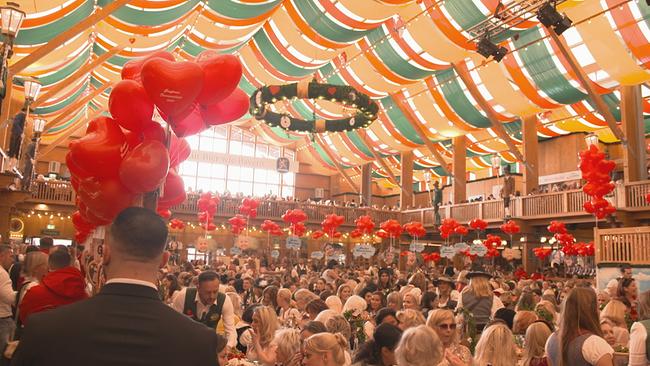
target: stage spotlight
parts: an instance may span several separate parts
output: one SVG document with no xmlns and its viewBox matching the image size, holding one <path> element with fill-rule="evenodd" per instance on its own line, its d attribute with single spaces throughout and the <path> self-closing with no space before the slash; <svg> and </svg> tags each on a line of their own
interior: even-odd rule
<svg viewBox="0 0 650 366">
<path fill-rule="evenodd" d="M 477 48 L 477 52 L 486 58 L 493 57 L 495 61 L 500 62 L 503 58 L 508 53 L 508 49 L 504 47 L 495 44 L 491 42 L 487 36 L 484 36 L 479 42 Z"/>
<path fill-rule="evenodd" d="M 548 28 L 552 28 L 557 35 L 561 35 L 565 31 L 572 26 L 572 20 L 565 15 L 567 14 L 562 14 L 558 13 L 554 2 L 548 2 L 539 8 L 537 14 L 538 19 L 544 26 Z"/>
</svg>

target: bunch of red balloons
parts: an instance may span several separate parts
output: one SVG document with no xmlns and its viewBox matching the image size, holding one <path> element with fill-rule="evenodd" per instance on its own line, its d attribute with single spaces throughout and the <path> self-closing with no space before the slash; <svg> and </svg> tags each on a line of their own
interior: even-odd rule
<svg viewBox="0 0 650 366">
<path fill-rule="evenodd" d="M 499 256 L 499 252 L 497 248 L 498 247 L 502 244 L 502 239 L 500 236 L 496 235 L 488 234 L 486 239 L 482 242 L 487 249 L 486 257 L 490 258 Z"/>
<path fill-rule="evenodd" d="M 109 109 L 115 118 L 124 120 L 127 126 L 138 124 L 141 119 L 151 118 L 154 104 L 158 109 L 160 114 L 170 125 L 175 134 L 180 137 L 189 136 L 200 132 L 212 125 L 218 125 L 236 120 L 248 111 L 249 99 L 245 92 L 237 88 L 242 75 L 242 66 L 237 57 L 232 55 L 221 55 L 210 49 L 198 55 L 194 61 L 176 62 L 174 56 L 167 52 L 157 52 L 144 59 L 127 62 L 122 69 L 122 81 L 116 85 L 109 100 Z"/>
<path fill-rule="evenodd" d="M 650 192 L 648 193 L 647 193 L 645 197 L 646 201 L 646 202 L 650 204 Z"/>
<path fill-rule="evenodd" d="M 553 220 L 550 223 L 547 227 L 547 229 L 550 233 L 557 234 L 562 234 L 567 233 L 567 230 L 565 224 L 561 222 Z"/>
<path fill-rule="evenodd" d="M 169 225 L 171 229 L 180 230 L 181 230 L 185 227 L 185 223 L 181 220 L 177 219 L 172 219 L 171 221 L 170 219 Z"/>
<path fill-rule="evenodd" d="M 305 222 L 299 222 L 297 223 L 292 225 L 291 227 L 291 231 L 292 235 L 300 237 L 304 235 L 306 231 L 306 227 L 304 223 Z M 335 232 L 333 236 L 333 237 L 337 238 L 341 236 L 341 232 Z"/>
<path fill-rule="evenodd" d="M 533 252 L 536 257 L 543 261 L 546 258 L 551 255 L 552 250 L 551 248 L 535 247 L 537 248 L 533 248 Z"/>
<path fill-rule="evenodd" d="M 472 262 L 479 256 L 476 254 L 472 254 L 468 248 L 467 250 L 461 251 L 460 250 L 459 254 L 463 255 L 467 258 L 469 258 Z"/>
<path fill-rule="evenodd" d="M 294 209 L 292 210 L 287 210 L 281 217 L 284 222 L 294 225 L 300 222 L 306 221 L 307 220 L 307 216 L 305 212 L 300 209 Z"/>
<path fill-rule="evenodd" d="M 437 252 L 433 252 L 428 254 L 423 255 L 423 258 L 424 262 L 432 262 L 437 263 L 441 258 L 440 254 Z"/>
<path fill-rule="evenodd" d="M 421 222 L 417 221 L 412 221 L 403 225 L 403 229 L 412 237 L 416 238 L 422 237 L 426 235 L 426 230 Z"/>
<path fill-rule="evenodd" d="M 454 230 L 454 233 L 461 236 L 462 237 L 467 235 L 469 231 L 467 227 L 462 225 L 458 225 Z"/>
<path fill-rule="evenodd" d="M 363 215 L 359 217 L 355 220 L 355 222 L 356 228 L 363 234 L 370 234 L 373 230 L 375 227 L 375 223 L 369 215 Z"/>
<path fill-rule="evenodd" d="M 398 221 L 393 219 L 390 219 L 385 221 L 380 224 L 380 228 L 386 232 L 390 238 L 396 238 L 400 236 L 403 230 L 401 225 Z"/>
<path fill-rule="evenodd" d="M 279 224 L 276 223 L 270 220 L 264 220 L 264 221 L 261 226 L 261 230 L 265 231 L 271 235 L 278 236 L 284 235 L 283 234 L 283 232 Z"/>
<path fill-rule="evenodd" d="M 529 277 L 527 272 L 521 267 L 520 267 L 512 274 L 519 280 L 526 279 Z"/>
<path fill-rule="evenodd" d="M 253 219 L 257 217 L 257 208 L 259 205 L 259 201 L 253 198 L 244 198 L 242 201 L 241 205 L 238 207 L 239 211 L 242 215 L 246 216 L 251 219 Z"/>
<path fill-rule="evenodd" d="M 375 235 L 383 239 L 389 238 L 390 236 L 390 235 L 386 230 L 382 229 L 376 231 Z"/>
<path fill-rule="evenodd" d="M 311 237 L 312 239 L 316 240 L 322 238 L 325 234 L 324 232 L 320 230 L 315 230 L 317 231 L 312 232 Z"/>
<path fill-rule="evenodd" d="M 198 220 L 201 226 L 207 231 L 212 231 L 216 229 L 216 226 L 213 222 L 213 218 L 216 213 L 218 205 L 220 201 L 219 197 L 209 192 L 202 194 L 197 202 L 198 210 Z"/>
<path fill-rule="evenodd" d="M 324 232 L 328 233 L 329 237 L 333 237 L 334 233 L 337 231 L 338 227 L 344 223 L 345 217 L 334 214 L 328 214 L 325 218 L 321 223 L 322 228 Z"/>
<path fill-rule="evenodd" d="M 501 225 L 500 226 L 501 231 L 505 233 L 505 234 L 512 235 L 516 234 L 520 232 L 520 227 L 518 226 L 514 220 L 510 220 L 505 223 Z"/>
<path fill-rule="evenodd" d="M 240 214 L 238 214 L 228 220 L 229 225 L 230 223 L 231 229 L 231 233 L 237 235 L 241 234 L 247 225 L 247 218 Z"/>
<path fill-rule="evenodd" d="M 590 196 L 591 200 L 584 203 L 583 207 L 589 213 L 595 215 L 597 219 L 602 219 L 616 211 L 615 207 L 603 197 L 611 192 L 615 187 L 611 181 L 610 174 L 614 169 L 616 165 L 614 161 L 609 160 L 605 160 L 605 154 L 595 145 L 590 145 L 588 149 L 580 152 L 580 162 L 579 167 L 582 173 L 582 178 L 587 182 L 583 187 L 583 192 Z"/>
<path fill-rule="evenodd" d="M 444 219 L 439 227 L 441 237 L 446 240 L 450 235 L 454 233 L 456 228 L 461 225 L 454 219 L 450 218 L 445 218 L 447 219 Z"/>
<path fill-rule="evenodd" d="M 487 228 L 488 224 L 487 222 L 481 219 L 477 218 L 473 219 L 469 222 L 470 229 L 471 228 L 474 230 L 481 231 L 483 231 Z"/>
<path fill-rule="evenodd" d="M 578 256 L 586 257 L 589 256 L 594 256 L 595 254 L 595 247 L 593 242 L 587 243 L 581 242 L 579 242 L 575 244 L 575 251 Z"/>
<path fill-rule="evenodd" d="M 79 211 L 73 213 L 72 218 L 73 225 L 76 230 L 75 237 L 75 241 L 81 243 L 85 241 L 93 230 L 94 230 L 95 226 L 89 223 L 84 219 Z"/>
<path fill-rule="evenodd" d="M 356 229 L 352 229 L 354 230 L 350 231 L 350 237 L 355 239 L 358 238 L 362 237 L 364 233 L 359 229 L 358 228 Z"/>
</svg>

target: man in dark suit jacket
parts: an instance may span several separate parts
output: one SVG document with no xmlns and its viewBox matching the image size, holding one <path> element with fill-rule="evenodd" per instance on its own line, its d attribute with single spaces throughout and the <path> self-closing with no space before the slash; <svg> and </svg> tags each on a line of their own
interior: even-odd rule
<svg viewBox="0 0 650 366">
<path fill-rule="evenodd" d="M 158 269 L 167 262 L 169 254 L 163 253 L 167 235 L 167 227 L 161 218 L 151 211 L 143 208 L 132 207 L 124 210 L 116 218 L 110 229 L 110 237 L 103 247 L 103 264 L 108 281 L 98 295 L 90 299 L 32 316 L 12 360 L 12 365 L 20 366 L 25 365 L 83 365 L 104 366 L 127 365 L 176 366 L 181 365 L 216 366 L 216 332 L 174 311 L 160 300 L 155 285 Z"/>
</svg>

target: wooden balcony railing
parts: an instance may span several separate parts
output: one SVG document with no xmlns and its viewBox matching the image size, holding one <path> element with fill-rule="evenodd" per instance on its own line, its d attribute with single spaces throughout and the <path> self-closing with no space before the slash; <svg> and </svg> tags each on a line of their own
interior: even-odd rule
<svg viewBox="0 0 650 366">
<path fill-rule="evenodd" d="M 646 196 L 650 191 L 650 181 L 643 181 L 639 182 L 635 182 L 629 183 L 625 185 L 625 199 L 624 204 L 626 208 L 631 209 L 648 209 L 650 205 L 646 200 Z"/>
<path fill-rule="evenodd" d="M 302 208 L 307 214 L 311 223 L 319 223 L 329 214 L 333 213 L 344 216 L 346 224 L 351 225 L 357 217 L 366 214 L 371 216 L 377 223 L 390 219 L 395 219 L 401 222 L 420 221 L 427 225 L 434 225 L 434 212 L 432 207 L 400 212 L 348 207 L 327 206 L 286 201 L 262 201 L 258 209 L 258 217 L 265 219 L 280 218 L 288 209 Z M 512 198 L 510 216 L 526 219 L 536 219 L 585 215 L 583 205 L 589 197 L 580 190 L 567 191 Z M 463 224 L 476 217 L 491 222 L 501 221 L 505 216 L 503 200 L 493 200 L 454 205 L 441 206 L 439 212 L 442 220 L 451 216 Z M 75 205 L 75 194 L 69 182 L 51 182 L 32 182 L 32 196 L 29 202 L 50 204 Z M 619 186 L 609 198 L 618 209 L 637 211 L 650 209 L 650 204 L 646 203 L 645 196 L 650 190 L 650 181 L 642 181 Z M 172 208 L 174 212 L 193 215 L 198 212 L 197 202 L 200 195 L 191 192 L 184 202 Z M 219 216 L 232 216 L 237 214 L 241 199 L 223 197 L 217 211 Z"/>
<path fill-rule="evenodd" d="M 647 265 L 650 261 L 650 227 L 631 227 L 633 228 L 594 229 L 594 238 L 596 263 L 600 263 L 604 262 L 611 263 L 621 263 L 640 264 Z"/>
</svg>

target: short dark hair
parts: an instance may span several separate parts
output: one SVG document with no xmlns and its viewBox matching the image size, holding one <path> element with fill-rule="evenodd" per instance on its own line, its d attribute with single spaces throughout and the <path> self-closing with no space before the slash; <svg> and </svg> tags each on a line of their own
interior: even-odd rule
<svg viewBox="0 0 650 366">
<path fill-rule="evenodd" d="M 39 243 L 40 247 L 45 248 L 49 248 L 53 246 L 53 238 L 47 236 L 41 238 Z"/>
<path fill-rule="evenodd" d="M 318 314 L 322 311 L 329 309 L 329 308 L 325 302 L 321 299 L 320 298 L 316 298 L 316 299 L 310 301 L 306 306 L 305 310 L 309 313 L 314 313 Z"/>
<path fill-rule="evenodd" d="M 227 340 L 223 335 L 219 334 L 217 334 L 216 350 L 218 354 L 219 353 L 225 348 L 227 344 Z"/>
<path fill-rule="evenodd" d="M 50 253 L 48 259 L 48 265 L 51 270 L 58 270 L 70 266 L 72 258 L 67 250 L 57 250 Z"/>
<path fill-rule="evenodd" d="M 199 284 L 216 280 L 220 281 L 220 277 L 215 271 L 209 270 L 210 271 L 205 271 L 200 273 L 198 277 L 198 282 Z"/>
<path fill-rule="evenodd" d="M 328 332 L 327 328 L 324 323 L 323 323 L 319 321 L 310 321 L 305 324 L 305 325 L 302 330 L 303 331 L 307 331 L 313 334 L 324 333 Z"/>
<path fill-rule="evenodd" d="M 383 320 L 387 317 L 390 316 L 394 316 L 392 317 L 397 318 L 396 315 L 396 311 L 390 308 L 386 307 L 384 307 L 379 310 L 375 316 L 375 323 L 378 325 L 382 324 Z"/>
<path fill-rule="evenodd" d="M 244 310 L 242 314 L 242 320 L 248 323 L 252 323 L 253 319 L 252 318 L 254 313 L 258 307 L 263 306 L 260 304 L 252 304 L 247 307 Z"/>
<path fill-rule="evenodd" d="M 10 245 L 6 244 L 0 244 L 0 254 L 2 254 L 8 251 L 11 251 L 12 249 L 12 247 Z"/>
<path fill-rule="evenodd" d="M 33 245 L 28 245 L 25 250 L 25 254 L 32 252 L 39 251 L 39 249 L 38 247 Z"/>
<path fill-rule="evenodd" d="M 620 265 L 620 272 L 623 273 L 625 272 L 625 270 L 629 269 L 631 270 L 632 268 L 630 264 L 628 263 L 624 263 Z"/>
<path fill-rule="evenodd" d="M 151 210 L 139 207 L 129 207 L 120 212 L 115 219 L 111 227 L 110 231 L 112 239 L 116 242 L 118 247 L 126 254 L 134 258 L 145 260 L 152 260 L 161 255 L 165 247 L 168 233 L 167 226 L 160 216 Z"/>
</svg>

